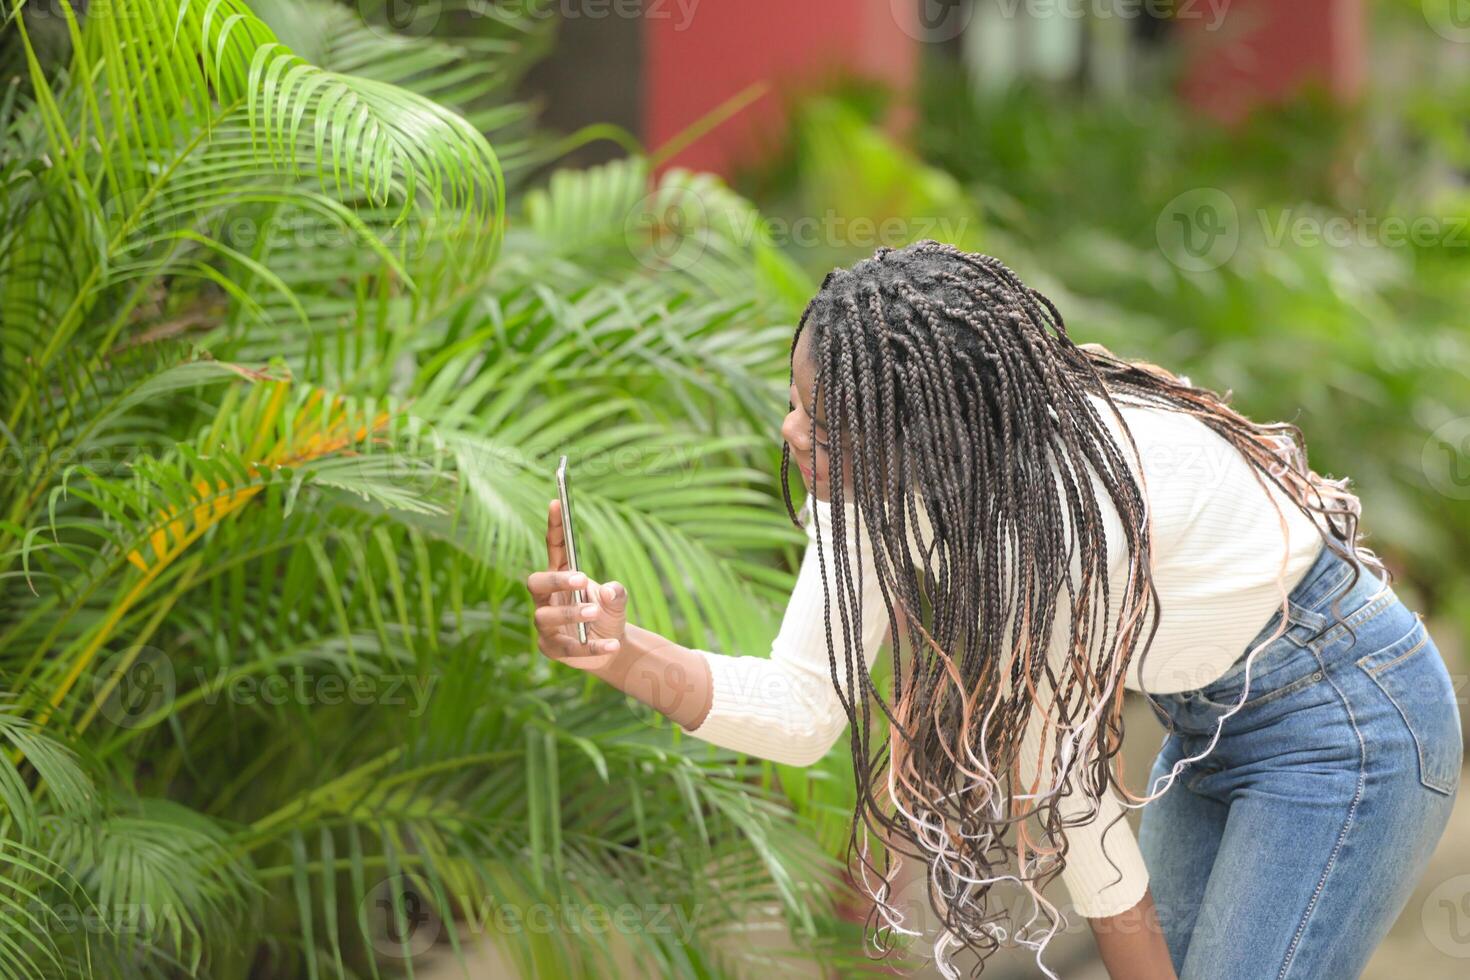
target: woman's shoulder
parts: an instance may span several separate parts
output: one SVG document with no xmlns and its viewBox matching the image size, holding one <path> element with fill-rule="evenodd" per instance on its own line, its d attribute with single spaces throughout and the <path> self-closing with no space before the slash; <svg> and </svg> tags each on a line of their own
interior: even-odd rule
<svg viewBox="0 0 1470 980">
<path fill-rule="evenodd" d="M 1313 521 L 1292 505 L 1286 494 L 1263 476 L 1235 443 L 1189 411 L 1144 402 L 1114 393 L 1114 400 L 1138 449 L 1136 459 L 1125 441 L 1119 444 L 1134 473 L 1142 472 L 1159 542 L 1198 538 L 1202 533 L 1223 537 L 1249 537 L 1246 528 L 1258 528 L 1257 537 L 1269 537 L 1268 531 L 1278 531 L 1282 518 L 1276 507 L 1281 506 L 1295 536 L 1309 538 L 1314 529 Z M 1101 396 L 1092 396 L 1116 440 L 1121 435 L 1116 417 Z"/>
<path fill-rule="evenodd" d="M 1136 397 L 1114 392 L 1111 403 L 1101 395 L 1089 393 L 1088 397 L 1116 440 L 1121 437 L 1122 429 L 1118 419 L 1120 413 L 1130 435 L 1140 448 L 1149 447 L 1155 456 L 1165 449 L 1180 456 L 1228 450 L 1238 456 L 1239 452 L 1227 440 L 1194 414 L 1179 408 L 1144 401 Z M 1116 406 L 1118 415 L 1114 413 L 1112 405 Z"/>
<path fill-rule="evenodd" d="M 1254 506 L 1256 496 L 1262 492 L 1249 463 L 1238 447 L 1200 418 L 1181 409 L 1149 403 L 1115 394 L 1113 400 L 1122 416 L 1122 424 L 1102 396 L 1091 396 L 1135 478 L 1141 474 L 1153 519 L 1157 541 L 1165 543 L 1187 533 L 1208 513 L 1226 520 L 1241 507 Z M 1123 436 L 1122 425 L 1126 425 L 1132 444 Z"/>
</svg>

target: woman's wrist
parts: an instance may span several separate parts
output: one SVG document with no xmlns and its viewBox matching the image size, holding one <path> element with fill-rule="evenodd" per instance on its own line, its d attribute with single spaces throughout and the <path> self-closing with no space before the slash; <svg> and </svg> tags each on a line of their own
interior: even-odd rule
<svg viewBox="0 0 1470 980">
<path fill-rule="evenodd" d="M 703 723 L 712 702 L 712 683 L 707 662 L 703 654 L 672 641 L 652 631 L 629 623 L 625 628 L 620 649 L 607 664 L 589 672 L 621 691 L 660 712 L 690 732 Z"/>
</svg>

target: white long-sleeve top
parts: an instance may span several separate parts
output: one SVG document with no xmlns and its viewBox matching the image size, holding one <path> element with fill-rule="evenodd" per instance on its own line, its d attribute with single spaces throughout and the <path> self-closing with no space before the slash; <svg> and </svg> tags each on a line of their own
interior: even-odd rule
<svg viewBox="0 0 1470 980">
<path fill-rule="evenodd" d="M 1114 394 L 1138 446 L 1153 525 L 1153 578 L 1160 600 L 1157 633 L 1142 666 L 1142 637 L 1126 674 L 1124 688 L 1167 694 L 1202 687 L 1225 673 L 1313 563 L 1323 543 L 1315 521 L 1299 511 L 1274 484 L 1265 490 L 1237 449 L 1198 420 L 1180 412 L 1130 402 Z M 834 570 L 831 502 L 808 498 L 803 511 L 809 542 L 769 658 L 704 652 L 712 680 L 712 703 L 704 720 L 688 734 L 719 746 L 787 764 L 806 766 L 824 757 L 848 725 L 828 663 L 823 584 L 815 538 L 822 534 L 839 680 L 848 695 L 842 652 L 846 645 Z M 1064 828 L 1069 850 L 1061 878 L 1079 914 L 1093 919 L 1129 910 L 1141 900 L 1150 879 L 1127 821 L 1108 827 L 1123 810 L 1116 792 L 1109 786 L 1092 821 Z M 857 541 L 855 504 L 846 504 L 847 549 L 862 549 L 861 633 L 865 667 L 870 669 L 887 634 L 888 619 L 867 533 Z M 1126 546 L 1121 523 L 1096 475 L 1089 471 L 1105 519 L 1112 607 L 1105 622 L 1116 623 L 1126 578 Z M 1048 773 L 1040 752 L 1047 713 L 1033 707 L 1020 749 L 1022 774 Z M 1050 651 L 1053 669 L 1060 678 L 1070 617 L 1067 589 L 1060 592 Z M 1137 478 L 1138 464 L 1104 399 L 1091 397 Z M 1086 813 L 1091 804 L 1076 790 L 1057 801 L 1065 820 Z M 932 526 L 919 503 L 919 523 L 924 543 L 932 542 Z M 909 524 L 911 560 L 922 563 L 923 551 Z M 1049 751 L 1055 740 L 1055 723 L 1044 740 Z M 1043 774 L 1040 785 L 1044 793 L 1053 782 Z"/>
</svg>

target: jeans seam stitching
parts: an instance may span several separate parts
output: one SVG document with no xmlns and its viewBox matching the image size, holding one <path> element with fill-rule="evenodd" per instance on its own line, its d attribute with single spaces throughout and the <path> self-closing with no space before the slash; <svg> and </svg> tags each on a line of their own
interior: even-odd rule
<svg viewBox="0 0 1470 980">
<path fill-rule="evenodd" d="M 1241 711 L 1271 702 L 1279 698 L 1299 691 L 1321 681 L 1326 676 L 1319 667 L 1311 673 L 1298 678 L 1282 686 L 1266 692 L 1239 705 Z M 1232 706 L 1201 695 L 1208 704 L 1229 710 Z"/>
<path fill-rule="evenodd" d="M 1361 627 L 1370 622 L 1393 606 L 1393 593 L 1385 590 L 1372 600 L 1350 613 L 1345 617 L 1326 626 L 1321 634 L 1310 641 L 1308 645 L 1316 654 L 1320 654 L 1327 645 L 1343 637 L 1361 632 Z"/>
<path fill-rule="evenodd" d="M 1277 976 L 1277 980 L 1284 980 L 1297 952 L 1302 937 L 1338 855 L 1355 818 L 1357 806 L 1361 800 L 1365 783 L 1366 761 L 1366 745 L 1348 700 L 1326 669 L 1319 656 L 1320 668 L 1337 693 L 1347 713 L 1360 747 L 1360 757 L 1359 772 L 1354 796 L 1339 834 L 1296 931 Z"/>
<path fill-rule="evenodd" d="M 1427 788 L 1444 795 L 1454 795 L 1456 771 L 1451 772 L 1449 786 L 1444 786 L 1432 780 L 1427 763 L 1423 744 L 1415 727 L 1409 720 L 1409 715 L 1394 695 L 1379 679 L 1376 673 L 1365 665 L 1359 664 L 1399 714 L 1415 748 L 1420 783 Z M 1427 640 L 1427 636 L 1410 650 L 1390 663 L 1398 663 L 1422 648 Z"/>
<path fill-rule="evenodd" d="M 1428 638 L 1427 634 L 1408 650 L 1386 663 L 1367 668 L 1369 675 L 1375 675 L 1379 672 L 1395 665 L 1411 656 L 1427 643 Z"/>
<path fill-rule="evenodd" d="M 1309 687 L 1323 679 L 1323 676 L 1320 671 L 1315 671 L 1311 674 L 1306 675 L 1275 690 L 1269 691 L 1241 705 L 1242 710 L 1266 704 Z"/>
</svg>

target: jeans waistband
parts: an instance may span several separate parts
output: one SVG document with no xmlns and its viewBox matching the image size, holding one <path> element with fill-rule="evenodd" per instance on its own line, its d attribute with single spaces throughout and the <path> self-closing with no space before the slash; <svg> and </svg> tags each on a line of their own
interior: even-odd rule
<svg viewBox="0 0 1470 980">
<path fill-rule="evenodd" d="M 1324 541 L 1320 552 L 1312 565 L 1288 595 L 1286 614 L 1288 623 L 1284 634 L 1299 646 L 1312 645 L 1337 624 L 1376 598 L 1382 601 L 1389 592 L 1386 581 L 1356 559 L 1350 561 L 1332 550 Z M 1282 612 L 1279 607 L 1242 654 L 1242 661 L 1247 652 L 1275 632 L 1281 622 Z M 1357 581 L 1348 589 L 1356 569 Z M 1334 604 L 1338 607 L 1334 617 Z"/>
</svg>

